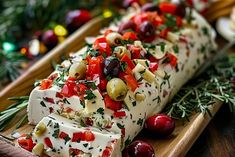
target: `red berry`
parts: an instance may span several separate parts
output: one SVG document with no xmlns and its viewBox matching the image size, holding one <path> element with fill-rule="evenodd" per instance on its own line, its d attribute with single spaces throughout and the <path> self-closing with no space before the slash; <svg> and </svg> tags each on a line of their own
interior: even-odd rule
<svg viewBox="0 0 235 157">
<path fill-rule="evenodd" d="M 46 46 L 48 49 L 52 49 L 54 47 L 58 44 L 58 38 L 54 32 L 53 30 L 49 30 L 45 32 L 44 32 L 42 36 L 42 41 Z"/>
<path fill-rule="evenodd" d="M 135 141 L 128 146 L 123 152 L 122 156 L 125 157 L 155 157 L 155 155 L 153 147 L 149 144 L 143 141 L 138 140 L 136 141 Z"/>
<path fill-rule="evenodd" d="M 90 12 L 86 10 L 74 10 L 69 12 L 68 12 L 66 16 L 65 22 L 67 26 L 67 27 L 71 32 L 74 31 L 82 25 L 90 20 L 91 18 Z"/>
<path fill-rule="evenodd" d="M 158 114 L 153 116 L 152 116 L 148 118 L 145 122 L 145 128 L 148 132 L 152 133 L 157 136 L 167 136 L 171 134 L 174 130 L 175 128 L 175 124 L 174 120 L 170 117 L 166 115 L 162 114 Z"/>
</svg>

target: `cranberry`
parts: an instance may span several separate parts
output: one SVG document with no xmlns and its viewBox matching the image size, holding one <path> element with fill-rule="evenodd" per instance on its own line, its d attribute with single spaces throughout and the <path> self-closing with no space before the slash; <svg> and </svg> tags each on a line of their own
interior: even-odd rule
<svg viewBox="0 0 235 157">
<path fill-rule="evenodd" d="M 154 135 L 159 136 L 167 136 L 171 134 L 173 132 L 175 128 L 175 124 L 174 120 L 170 117 L 166 115 L 162 114 L 158 114 L 153 116 L 152 116 L 148 118 L 145 122 L 145 128 L 146 130 Z"/>
<path fill-rule="evenodd" d="M 136 24 L 132 21 L 127 21 L 129 22 L 122 23 L 119 27 L 118 31 L 120 34 L 124 34 L 126 30 L 130 30 L 128 29 L 135 30 L 136 28 Z"/>
<path fill-rule="evenodd" d="M 140 26 L 139 29 L 139 31 L 140 35 L 144 38 L 154 37 L 155 35 L 155 30 L 156 30 L 154 25 L 150 22 L 148 21 L 143 22 Z"/>
<path fill-rule="evenodd" d="M 182 3 L 180 4 L 178 4 L 176 8 L 175 14 L 183 18 L 184 16 L 185 18 L 186 13 L 186 9 L 185 11 L 186 6 Z"/>
<path fill-rule="evenodd" d="M 69 12 L 68 12 L 65 19 L 65 24 L 66 22 L 67 27 L 70 32 L 74 31 L 82 25 L 90 20 L 91 18 L 90 12 L 86 10 L 74 10 Z"/>
<path fill-rule="evenodd" d="M 42 41 L 47 47 L 47 48 L 51 49 L 57 45 L 58 43 L 58 38 L 54 32 L 53 30 L 49 30 L 45 32 L 44 32 L 42 36 Z"/>
<path fill-rule="evenodd" d="M 139 0 L 124 0 L 123 3 L 123 7 L 126 8 L 130 7 L 133 3 L 137 3 L 140 4 Z"/>
<path fill-rule="evenodd" d="M 155 4 L 151 3 L 149 3 L 145 4 L 144 7 L 143 5 L 141 10 L 147 12 L 147 11 L 152 12 L 156 11 L 159 12 L 160 12 L 160 11 L 159 7 Z"/>
<path fill-rule="evenodd" d="M 138 140 L 136 141 L 135 141 L 129 145 L 126 149 L 124 149 L 122 156 L 125 157 L 155 157 L 155 155 L 153 147 L 149 144 L 143 141 Z"/>
</svg>

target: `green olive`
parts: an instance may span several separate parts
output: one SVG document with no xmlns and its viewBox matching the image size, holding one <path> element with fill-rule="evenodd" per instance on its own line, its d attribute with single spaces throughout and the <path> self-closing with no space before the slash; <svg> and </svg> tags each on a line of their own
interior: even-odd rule
<svg viewBox="0 0 235 157">
<path fill-rule="evenodd" d="M 79 79 L 81 79 L 85 78 L 85 74 L 87 69 L 86 64 L 82 62 L 78 62 L 80 63 L 73 63 L 70 68 L 69 71 L 69 76 L 72 77 Z"/>
<path fill-rule="evenodd" d="M 118 78 L 114 78 L 110 80 L 107 84 L 107 92 L 111 99 L 112 99 L 116 101 L 120 101 L 124 100 L 124 99 L 126 96 L 128 90 L 127 86 L 124 82 L 124 81 Z"/>
<path fill-rule="evenodd" d="M 47 129 L 45 124 L 43 123 L 39 123 L 36 127 L 36 128 L 35 132 L 34 132 L 37 137 L 38 135 L 38 137 L 42 135 L 46 130 Z"/>
</svg>

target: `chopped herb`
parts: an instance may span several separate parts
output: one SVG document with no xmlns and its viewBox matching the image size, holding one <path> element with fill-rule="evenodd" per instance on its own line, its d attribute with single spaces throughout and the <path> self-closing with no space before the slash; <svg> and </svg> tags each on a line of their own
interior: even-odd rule
<svg viewBox="0 0 235 157">
<path fill-rule="evenodd" d="M 134 106 L 136 106 L 136 101 L 133 101 L 132 104 Z"/>
<path fill-rule="evenodd" d="M 101 108 L 97 109 L 97 111 L 98 113 L 103 115 L 104 113 L 104 109 L 102 108 Z"/>
<path fill-rule="evenodd" d="M 173 48 L 173 49 L 175 53 L 179 53 L 179 49 L 178 45 L 174 45 Z"/>
<path fill-rule="evenodd" d="M 82 145 L 85 147 L 89 146 L 88 145 L 88 143 Z"/>
<path fill-rule="evenodd" d="M 41 106 L 46 107 L 45 103 L 42 101 L 40 103 Z"/>
<path fill-rule="evenodd" d="M 96 82 L 89 81 L 85 81 L 85 85 L 90 88 L 94 90 L 94 89 L 98 88 L 97 87 L 95 83 Z"/>
<path fill-rule="evenodd" d="M 131 142 L 130 136 L 128 136 L 127 140 L 125 142 L 125 146 L 129 145 Z"/>
<path fill-rule="evenodd" d="M 162 42 L 158 44 L 160 45 L 160 50 L 163 52 L 165 52 L 165 47 L 166 43 Z"/>
<path fill-rule="evenodd" d="M 96 94 L 95 96 L 94 94 L 91 90 L 87 90 L 85 91 L 86 95 L 84 98 L 84 99 L 91 100 L 95 98 L 96 98 Z"/>
<path fill-rule="evenodd" d="M 53 131 L 55 132 L 51 135 L 55 138 L 58 138 L 59 136 L 60 129 L 57 129 Z"/>
<path fill-rule="evenodd" d="M 48 124 L 46 125 L 49 126 L 52 124 L 52 120 L 49 120 Z"/>
<path fill-rule="evenodd" d="M 144 121 L 144 119 L 140 118 L 139 118 L 137 122 L 137 126 L 138 125 L 142 126 Z"/>
<path fill-rule="evenodd" d="M 71 103 L 65 98 L 63 100 L 64 103 L 69 104 Z"/>
<path fill-rule="evenodd" d="M 112 77 L 108 75 L 107 77 L 106 75 L 106 80 L 109 81 L 113 78 Z"/>
<path fill-rule="evenodd" d="M 143 70 L 138 73 L 143 74 L 146 72 L 146 69 Z"/>
<path fill-rule="evenodd" d="M 117 123 L 117 125 L 119 129 L 123 129 L 124 127 L 125 126 L 119 123 Z"/>
<path fill-rule="evenodd" d="M 126 62 L 121 62 L 121 70 L 124 72 L 126 70 L 127 66 L 128 66 Z"/>
</svg>

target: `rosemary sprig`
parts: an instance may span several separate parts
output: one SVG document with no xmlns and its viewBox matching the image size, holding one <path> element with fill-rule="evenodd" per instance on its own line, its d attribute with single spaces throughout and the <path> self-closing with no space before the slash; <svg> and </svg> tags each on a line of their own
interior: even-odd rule
<svg viewBox="0 0 235 157">
<path fill-rule="evenodd" d="M 23 97 L 19 97 L 9 98 L 9 100 L 17 101 L 16 102 L 9 106 L 7 109 L 0 112 L 0 131 L 2 131 L 7 127 L 11 120 L 13 120 L 14 117 L 21 111 L 27 107 L 28 103 L 28 101 L 29 97 L 27 96 L 21 96 Z M 27 116 L 25 118 L 25 115 L 23 119 L 21 119 L 17 120 L 16 128 L 17 128 L 22 125 L 25 120 Z"/>
<path fill-rule="evenodd" d="M 176 119 L 188 119 L 194 112 L 198 112 L 207 113 L 211 115 L 209 108 L 209 106 L 213 105 L 218 100 L 228 104 L 231 111 L 235 111 L 235 89 L 233 80 L 235 76 L 235 55 L 228 55 L 219 60 L 213 67 L 211 67 L 198 78 L 196 80 L 192 80 L 181 89 L 175 96 L 170 104 L 166 108 L 164 112 L 172 117 Z"/>
</svg>

